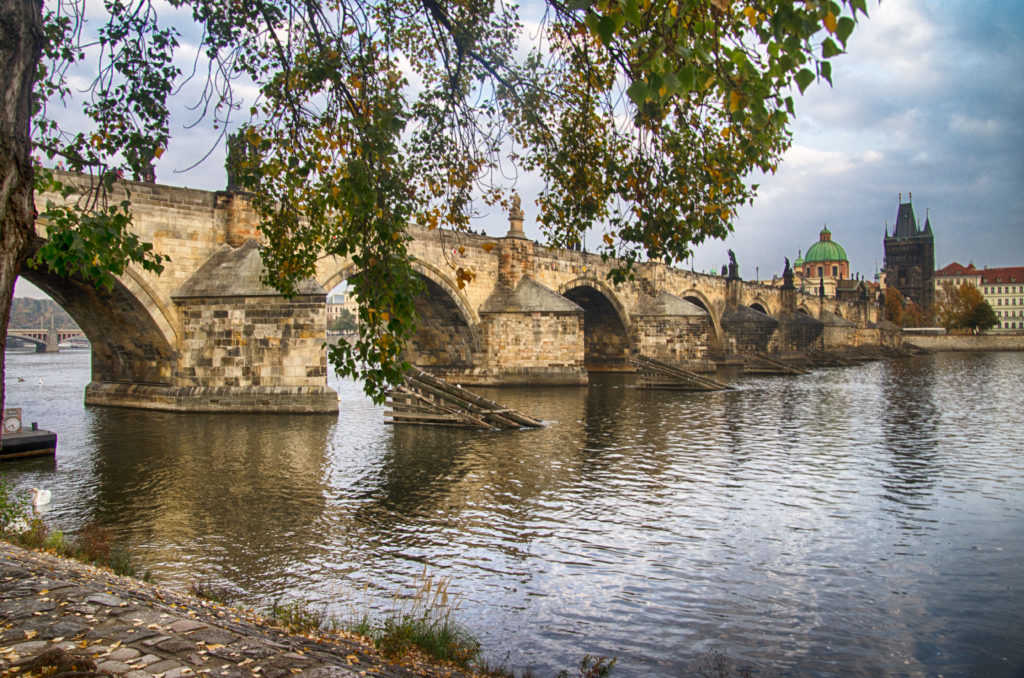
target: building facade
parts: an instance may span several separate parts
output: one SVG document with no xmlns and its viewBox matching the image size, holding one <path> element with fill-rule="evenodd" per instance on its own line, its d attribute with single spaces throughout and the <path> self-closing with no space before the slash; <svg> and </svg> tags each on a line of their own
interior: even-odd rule
<svg viewBox="0 0 1024 678">
<path fill-rule="evenodd" d="M 903 203 L 901 194 L 896 223 L 891 236 L 886 225 L 884 240 L 885 261 L 884 265 L 886 286 L 896 288 L 899 292 L 913 301 L 921 308 L 927 310 L 934 304 L 934 274 L 935 270 L 934 251 L 934 237 L 928 216 L 923 228 L 919 228 L 911 201 Z"/>
<path fill-rule="evenodd" d="M 1024 267 L 976 268 L 972 263 L 965 267 L 955 262 L 935 272 L 933 288 L 937 290 L 947 283 L 956 286 L 968 282 L 979 289 L 985 301 L 989 303 L 999 320 L 999 324 L 996 329 L 1009 330 L 1024 330 Z"/>
</svg>

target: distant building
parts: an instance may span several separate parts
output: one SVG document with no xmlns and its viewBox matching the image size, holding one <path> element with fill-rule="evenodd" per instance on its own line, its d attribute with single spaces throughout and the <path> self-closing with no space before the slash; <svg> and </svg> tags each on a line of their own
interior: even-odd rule
<svg viewBox="0 0 1024 678">
<path fill-rule="evenodd" d="M 998 329 L 1019 330 L 1024 328 L 1024 267 L 976 268 L 972 263 L 965 267 L 954 261 L 949 265 L 936 271 L 934 275 L 934 286 L 936 290 L 947 283 L 957 286 L 966 282 L 978 288 L 984 298 L 994 310 L 999 321 Z"/>
<path fill-rule="evenodd" d="M 1001 268 L 987 268 L 982 270 L 981 290 L 983 295 L 995 312 L 1000 321 L 999 329 L 1024 329 L 1024 267 L 1005 267 Z"/>
<path fill-rule="evenodd" d="M 341 317 L 345 311 L 351 314 L 354 318 L 358 318 L 358 306 L 354 297 L 345 293 L 339 293 L 328 296 L 326 307 L 326 318 L 328 326 L 332 325 L 334 321 Z"/>
<path fill-rule="evenodd" d="M 885 285 L 896 289 L 923 309 L 930 309 L 934 300 L 934 239 L 928 215 L 923 229 L 918 227 L 911 201 L 903 204 L 901 194 L 895 228 L 890 236 L 886 226 L 884 240 L 885 264 Z"/>
<path fill-rule="evenodd" d="M 792 265 L 795 287 L 812 294 L 823 288 L 826 297 L 836 297 L 839 290 L 857 289 L 857 282 L 851 279 L 849 262 L 844 248 L 837 242 L 832 239 L 832 234 L 826 225 L 819 233 L 819 240 L 811 245 L 804 256 L 799 253 Z"/>
<path fill-rule="evenodd" d="M 934 276 L 934 286 L 936 290 L 941 289 L 943 285 L 949 283 L 954 286 L 958 286 L 964 283 L 970 283 L 981 290 L 982 270 L 977 268 L 971 263 L 966 267 L 954 262 L 943 268 L 935 271 Z"/>
</svg>

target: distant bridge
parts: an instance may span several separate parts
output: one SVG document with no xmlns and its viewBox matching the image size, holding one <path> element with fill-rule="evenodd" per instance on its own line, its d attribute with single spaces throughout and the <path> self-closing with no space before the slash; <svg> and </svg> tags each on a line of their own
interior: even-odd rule
<svg viewBox="0 0 1024 678">
<path fill-rule="evenodd" d="M 61 343 L 74 339 L 88 339 L 81 329 L 57 329 L 49 328 L 24 329 L 8 328 L 8 338 L 14 337 L 35 345 L 36 352 L 57 352 Z"/>
<path fill-rule="evenodd" d="M 410 228 L 409 250 L 426 289 L 415 302 L 420 324 L 406 357 L 420 367 L 464 384 L 586 384 L 591 370 L 630 370 L 630 356 L 641 354 L 701 371 L 756 353 L 782 354 L 883 341 L 875 300 L 845 301 L 741 280 L 736 271 L 729 277 L 707 275 L 655 263 L 638 264 L 635 279 L 617 286 L 607 279 L 613 263 L 593 254 L 546 247 L 524 236 L 521 215 L 514 215 L 505 238 Z M 22 275 L 47 293 L 70 314 L 92 342 L 92 380 L 86 391 L 86 403 L 176 410 L 337 412 L 337 396 L 326 386 L 326 292 L 358 272 L 351 260 L 326 257 L 292 300 L 261 284 L 258 219 L 243 193 L 205 191 L 126 181 L 131 193 L 134 231 L 170 259 L 160 276 L 130 265 L 110 291 L 29 268 Z M 472 270 L 475 277 L 462 288 L 455 283 L 454 265 Z M 40 205 L 59 196 L 39 195 Z"/>
</svg>

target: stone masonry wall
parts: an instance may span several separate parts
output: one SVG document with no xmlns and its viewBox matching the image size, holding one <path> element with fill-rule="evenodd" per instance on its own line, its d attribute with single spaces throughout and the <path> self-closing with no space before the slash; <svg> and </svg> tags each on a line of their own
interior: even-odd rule
<svg viewBox="0 0 1024 678">
<path fill-rule="evenodd" d="M 178 387 L 324 387 L 327 365 L 324 344 L 326 316 L 323 296 L 297 297 L 290 301 L 281 297 L 268 296 L 244 298 L 187 299 L 178 302 L 184 324 L 182 347 L 175 382 Z"/>
<path fill-rule="evenodd" d="M 581 313 L 536 313 L 487 313 L 482 319 L 482 332 L 485 349 L 485 362 L 476 383 L 550 383 L 574 384 L 587 383 L 584 365 L 583 318 Z"/>
<path fill-rule="evenodd" d="M 665 362 L 677 364 L 686 364 L 706 359 L 711 339 L 711 327 L 708 317 L 633 316 L 634 343 L 639 353 Z"/>
</svg>

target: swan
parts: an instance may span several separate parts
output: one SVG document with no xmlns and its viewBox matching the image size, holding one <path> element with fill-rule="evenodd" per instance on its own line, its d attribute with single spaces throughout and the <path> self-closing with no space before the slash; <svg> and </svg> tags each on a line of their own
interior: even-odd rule
<svg viewBox="0 0 1024 678">
<path fill-rule="evenodd" d="M 32 494 L 32 504 L 34 508 L 37 508 L 49 504 L 52 498 L 52 493 L 48 490 L 33 487 L 29 489 Z"/>
</svg>

